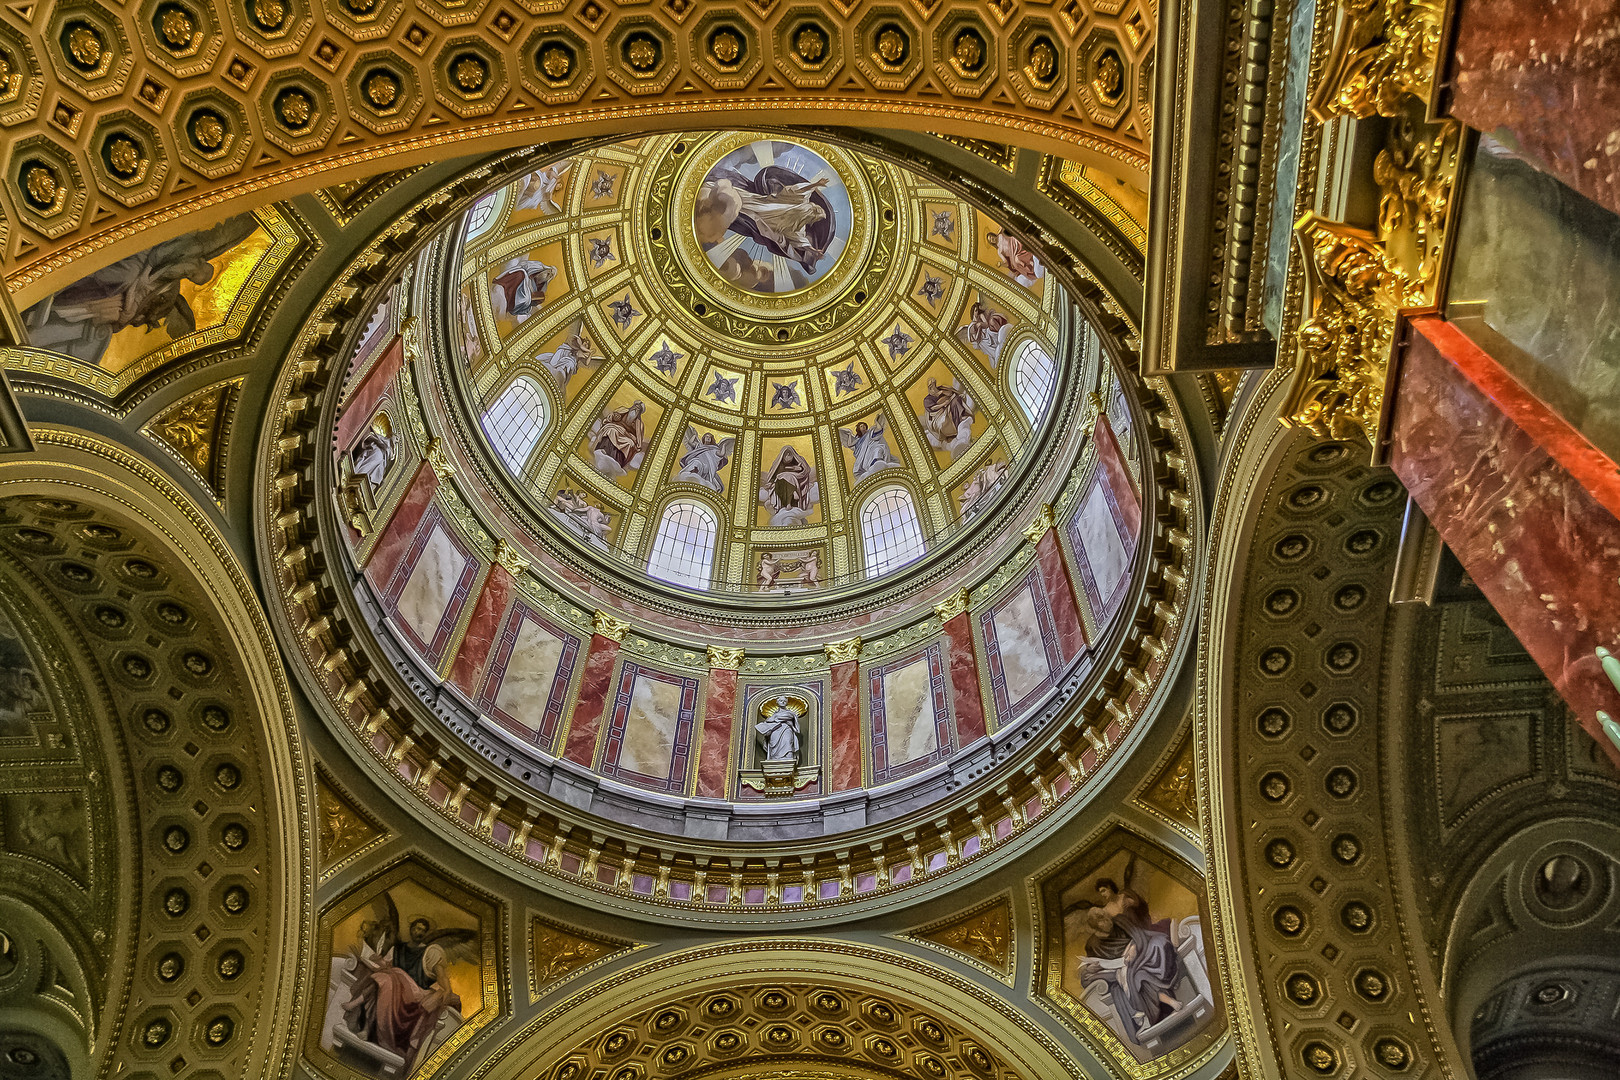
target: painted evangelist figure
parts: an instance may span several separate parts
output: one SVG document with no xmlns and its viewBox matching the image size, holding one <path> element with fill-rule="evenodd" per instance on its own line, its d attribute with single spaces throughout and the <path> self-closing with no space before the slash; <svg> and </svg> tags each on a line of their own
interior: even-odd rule
<svg viewBox="0 0 1620 1080">
<path fill-rule="evenodd" d="M 783 447 L 762 475 L 758 495 L 761 504 L 769 514 L 768 523 L 774 527 L 792 527 L 805 525 L 813 514 L 820 499 L 819 483 L 816 468 L 792 444 Z"/>
<path fill-rule="evenodd" d="M 688 425 L 683 435 L 684 454 L 678 460 L 679 469 L 674 479 L 697 483 L 716 493 L 724 494 L 724 482 L 720 475 L 733 455 L 736 439 L 729 437 L 717 440 L 711 432 L 704 432 L 700 438 L 695 427 Z"/>
<path fill-rule="evenodd" d="M 589 430 L 587 444 L 592 460 L 599 472 L 611 478 L 618 478 L 640 468 L 648 443 L 648 436 L 644 427 L 643 417 L 646 407 L 644 402 L 637 400 L 624 407 L 605 406 L 601 414 Z"/>
<path fill-rule="evenodd" d="M 323 1044 L 337 1056 L 363 1073 L 379 1077 L 409 1077 L 482 1006 L 482 1000 L 464 1001 L 457 984 L 477 986 L 479 932 L 475 918 L 425 891 L 402 882 L 376 896 L 369 906 L 348 919 L 334 931 L 331 979 Z"/>
<path fill-rule="evenodd" d="M 1135 851 L 1119 851 L 1095 870 L 1061 892 L 1062 945 L 1062 986 L 1068 995 L 1098 1017 L 1141 1061 L 1157 1057 L 1186 1043 L 1199 1033 L 1215 1012 L 1197 900 L 1190 890 L 1140 857 Z"/>
<path fill-rule="evenodd" d="M 787 293 L 809 286 L 836 262 L 843 249 L 851 212 L 848 192 L 837 173 L 820 154 L 798 144 L 779 141 L 761 141 L 736 149 L 718 161 L 704 178 L 693 208 L 694 235 L 719 273 L 744 290 L 767 293 Z"/>
<path fill-rule="evenodd" d="M 929 445 L 937 452 L 948 454 L 953 461 L 967 449 L 971 442 L 971 429 L 976 413 L 976 405 L 973 399 L 954 379 L 950 385 L 942 385 L 933 377 L 929 377 L 927 392 L 924 397 L 921 419 Z"/>
<path fill-rule="evenodd" d="M 892 452 L 886 437 L 887 423 L 884 413 L 878 412 L 870 425 L 863 421 L 857 423 L 853 431 L 840 428 L 839 435 L 842 445 L 854 452 L 853 477 L 857 484 L 873 473 L 887 468 L 901 466 L 901 462 Z"/>
</svg>

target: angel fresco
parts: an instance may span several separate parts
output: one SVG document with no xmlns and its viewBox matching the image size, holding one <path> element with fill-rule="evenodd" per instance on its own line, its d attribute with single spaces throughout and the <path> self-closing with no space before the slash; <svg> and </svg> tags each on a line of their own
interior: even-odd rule
<svg viewBox="0 0 1620 1080">
<path fill-rule="evenodd" d="M 519 255 L 509 261 L 491 281 L 490 292 L 492 309 L 496 318 L 511 317 L 520 324 L 537 312 L 546 299 L 547 286 L 557 277 L 557 268 Z"/>
<path fill-rule="evenodd" d="M 988 505 L 989 496 L 1002 485 L 1008 473 L 1008 465 L 1005 461 L 993 460 L 976 471 L 959 494 L 959 512 L 964 520 L 972 519 Z"/>
<path fill-rule="evenodd" d="M 484 358 L 484 351 L 482 337 L 479 327 L 473 297 L 464 289 L 460 295 L 459 308 L 461 320 L 463 356 L 469 365 L 476 364 Z"/>
<path fill-rule="evenodd" d="M 554 378 L 559 388 L 565 388 L 570 378 L 580 369 L 600 359 L 595 352 L 593 344 L 580 325 L 576 324 L 574 332 L 551 352 L 538 354 L 536 359 Z"/>
<path fill-rule="evenodd" d="M 692 481 L 720 494 L 724 494 L 724 485 L 718 473 L 729 463 L 737 440 L 733 437 L 728 437 L 717 441 L 712 433 L 705 432 L 700 439 L 694 426 L 688 425 L 682 438 L 686 451 L 679 460 L 679 470 L 675 479 Z"/>
<path fill-rule="evenodd" d="M 409 1076 L 464 1023 L 463 1002 L 451 985 L 450 968 L 457 960 L 478 964 L 477 930 L 470 927 L 439 927 L 422 914 L 409 918 L 401 932 L 401 913 L 387 890 L 373 901 L 370 916 L 361 923 L 359 941 L 351 947 L 347 960 L 338 960 L 347 995 L 340 1003 L 340 1018 L 331 1033 L 334 1047 L 366 1062 L 375 1075 Z"/>
<path fill-rule="evenodd" d="M 259 226 L 253 215 L 244 213 L 205 230 L 189 233 L 120 260 L 81 279 L 29 308 L 23 317 L 29 344 L 96 365 L 117 333 L 131 327 L 165 331 L 172 341 L 197 330 L 196 315 L 181 289 L 184 282 L 203 287 L 213 281 L 216 272 L 212 262 L 251 236 Z"/>
<path fill-rule="evenodd" d="M 579 532 L 587 539 L 605 545 L 612 530 L 612 520 L 608 513 L 591 502 L 583 490 L 563 488 L 557 491 L 549 507 L 555 516 Z"/>
<path fill-rule="evenodd" d="M 692 205 L 694 233 L 718 272 L 740 288 L 763 293 L 787 292 L 808 286 L 836 261 L 845 241 L 839 230 L 846 227 L 851 204 L 842 180 L 825 158 L 804 145 L 776 140 L 760 141 L 733 149 L 709 170 Z"/>
<path fill-rule="evenodd" d="M 966 344 L 984 354 L 994 366 L 999 360 L 999 355 L 1011 326 L 1011 320 L 1005 315 L 979 300 L 975 300 L 970 307 L 968 323 L 957 330 L 958 337 Z"/>
<path fill-rule="evenodd" d="M 1193 1037 L 1211 1010 L 1196 901 L 1187 890 L 1158 883 L 1161 899 L 1172 895 L 1189 914 L 1153 916 L 1147 899 L 1148 887 L 1140 880 L 1156 873 L 1131 852 L 1117 878 L 1102 874 L 1067 891 L 1062 913 L 1065 940 L 1072 944 L 1063 961 L 1077 973 L 1086 1004 L 1138 1052 L 1156 1057 Z"/>
<path fill-rule="evenodd" d="M 839 436 L 843 446 L 852 450 L 855 458 L 853 469 L 854 480 L 857 484 L 873 473 L 891 467 L 900 466 L 901 462 L 892 452 L 886 437 L 886 418 L 880 411 L 874 418 L 871 426 L 864 422 L 858 422 L 854 430 L 839 428 Z"/>
<path fill-rule="evenodd" d="M 923 413 L 921 418 L 928 442 L 935 451 L 949 454 L 953 461 L 970 445 L 972 424 L 976 414 L 976 402 L 954 381 L 948 386 L 942 386 L 932 375 L 928 380 L 928 389 L 923 401 Z"/>
<path fill-rule="evenodd" d="M 801 526 L 806 523 L 820 499 L 819 483 L 815 467 L 792 445 L 784 446 L 768 469 L 763 473 L 758 494 L 761 503 L 769 513 L 769 525 L 777 527 Z"/>
<path fill-rule="evenodd" d="M 561 208 L 555 200 L 555 196 L 571 167 L 572 162 L 564 161 L 540 169 L 528 175 L 521 181 L 514 207 L 515 211 L 538 209 L 544 214 L 561 213 Z"/>
<path fill-rule="evenodd" d="M 645 403 L 638 400 L 625 407 L 605 406 L 599 418 L 593 422 L 588 434 L 588 446 L 594 463 L 599 472 L 611 478 L 622 477 L 640 467 L 649 441 L 642 418 L 646 408 Z"/>
</svg>

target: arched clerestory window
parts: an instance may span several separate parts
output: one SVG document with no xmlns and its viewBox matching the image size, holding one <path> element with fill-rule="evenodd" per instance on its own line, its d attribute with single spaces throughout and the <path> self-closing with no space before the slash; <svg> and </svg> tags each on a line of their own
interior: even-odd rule
<svg viewBox="0 0 1620 1080">
<path fill-rule="evenodd" d="M 879 490 L 868 499 L 861 509 L 860 516 L 865 572 L 868 577 L 875 577 L 917 559 L 925 550 L 923 534 L 912 495 L 903 487 L 891 486 Z"/>
<path fill-rule="evenodd" d="M 648 575 L 661 580 L 698 589 L 707 589 L 711 585 L 717 522 L 714 512 L 706 505 L 698 501 L 680 500 L 668 504 L 659 523 L 648 560 Z"/>
<path fill-rule="evenodd" d="M 513 381 L 492 403 L 483 416 L 483 425 L 488 439 L 511 474 L 517 476 L 549 423 L 549 411 L 546 395 L 534 378 L 523 374 Z"/>
<path fill-rule="evenodd" d="M 1055 365 L 1051 354 L 1038 342 L 1030 338 L 1020 346 L 1014 360 L 1012 375 L 1013 390 L 1032 427 L 1039 425 L 1049 407 L 1056 380 Z"/>
</svg>

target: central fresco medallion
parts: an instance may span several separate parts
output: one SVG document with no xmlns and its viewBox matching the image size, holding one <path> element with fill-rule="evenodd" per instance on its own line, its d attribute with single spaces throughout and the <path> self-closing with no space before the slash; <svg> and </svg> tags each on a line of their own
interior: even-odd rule
<svg viewBox="0 0 1620 1080">
<path fill-rule="evenodd" d="M 705 173 L 692 210 L 692 228 L 697 241 L 713 267 L 731 286 L 751 292 L 785 296 L 808 288 L 836 267 L 848 244 L 853 212 L 849 191 L 840 173 L 819 152 L 799 143 L 776 140 L 759 140 L 728 151 Z"/>
</svg>

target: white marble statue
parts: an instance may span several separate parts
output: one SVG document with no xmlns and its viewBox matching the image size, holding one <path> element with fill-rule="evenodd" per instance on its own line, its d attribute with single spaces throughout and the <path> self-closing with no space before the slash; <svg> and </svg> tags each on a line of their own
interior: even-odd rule
<svg viewBox="0 0 1620 1080">
<path fill-rule="evenodd" d="M 756 734 L 764 747 L 764 760 L 773 762 L 786 761 L 798 762 L 800 745 L 800 712 L 792 707 L 787 696 L 781 695 L 776 698 L 773 704 L 762 710 L 764 715 L 757 725 Z"/>
</svg>

